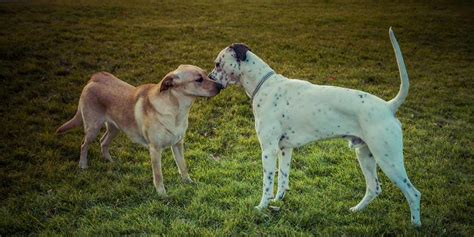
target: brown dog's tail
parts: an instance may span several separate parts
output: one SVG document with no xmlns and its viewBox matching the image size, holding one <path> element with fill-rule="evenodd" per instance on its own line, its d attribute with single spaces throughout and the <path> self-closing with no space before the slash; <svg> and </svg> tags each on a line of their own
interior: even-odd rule
<svg viewBox="0 0 474 237">
<path fill-rule="evenodd" d="M 401 82 L 400 89 L 396 97 L 389 101 L 388 100 L 388 104 L 393 113 L 395 114 L 398 109 L 405 100 L 408 95 L 409 87 L 409 80 L 407 71 L 399 45 L 396 39 L 391 27 L 390 26 L 389 33 L 390 39 L 395 52 L 396 60 L 398 65 Z"/>
<path fill-rule="evenodd" d="M 65 123 L 55 131 L 58 134 L 63 134 L 72 129 L 81 125 L 82 123 L 82 117 L 79 107 L 74 117 L 70 120 Z"/>
</svg>

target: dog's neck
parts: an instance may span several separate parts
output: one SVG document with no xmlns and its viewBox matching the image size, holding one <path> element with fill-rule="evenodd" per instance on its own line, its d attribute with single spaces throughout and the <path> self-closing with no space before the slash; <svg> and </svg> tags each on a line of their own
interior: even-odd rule
<svg viewBox="0 0 474 237">
<path fill-rule="evenodd" d="M 257 87 L 259 83 L 268 72 L 273 71 L 273 69 L 261 59 L 250 51 L 247 54 L 247 59 L 239 64 L 241 64 L 240 84 L 243 86 L 246 93 L 250 98 Z"/>
<path fill-rule="evenodd" d="M 157 95 L 152 103 L 155 107 L 162 115 L 167 116 L 174 116 L 176 120 L 176 125 L 182 122 L 186 119 L 193 102 L 195 101 L 196 97 L 192 96 L 185 95 L 173 89 L 169 89 L 165 91 L 160 92 L 158 87 Z"/>
</svg>

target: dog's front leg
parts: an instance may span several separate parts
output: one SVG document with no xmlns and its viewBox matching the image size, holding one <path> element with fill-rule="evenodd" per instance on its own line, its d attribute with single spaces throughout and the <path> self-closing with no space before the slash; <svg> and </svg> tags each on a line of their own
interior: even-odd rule
<svg viewBox="0 0 474 237">
<path fill-rule="evenodd" d="M 184 182 L 191 183 L 193 182 L 188 173 L 188 171 L 186 163 L 184 159 L 184 148 L 183 143 L 184 145 L 184 139 L 182 139 L 176 144 L 172 146 L 172 150 L 174 157 L 175 160 L 178 167 L 178 170 Z"/>
<path fill-rule="evenodd" d="M 149 145 L 149 150 L 151 158 L 153 173 L 153 179 L 156 190 L 161 196 L 166 196 L 166 191 L 164 187 L 162 171 L 161 164 L 161 153 L 162 149 L 160 147 L 153 145 Z"/>
<path fill-rule="evenodd" d="M 260 204 L 256 207 L 259 211 L 267 207 L 270 201 L 273 197 L 274 183 L 274 177 L 276 169 L 276 164 L 278 152 L 279 149 L 275 146 L 269 145 L 262 145 L 262 152 L 263 174 L 263 192 Z"/>
<path fill-rule="evenodd" d="M 285 195 L 285 193 L 289 188 L 289 182 L 290 166 L 292 154 L 292 148 L 283 148 L 279 159 L 279 163 L 278 184 L 278 188 L 274 201 L 278 201 L 283 199 Z"/>
</svg>

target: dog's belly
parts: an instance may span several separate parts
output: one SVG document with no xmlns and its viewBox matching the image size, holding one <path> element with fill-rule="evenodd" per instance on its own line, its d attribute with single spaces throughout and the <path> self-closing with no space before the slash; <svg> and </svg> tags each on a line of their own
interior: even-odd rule
<svg viewBox="0 0 474 237">
<path fill-rule="evenodd" d="M 115 120 L 118 118 L 112 118 L 112 116 L 106 116 L 106 120 L 107 122 L 112 124 L 116 127 L 123 131 L 132 142 L 147 146 L 147 142 L 146 140 L 139 131 L 136 125 L 137 124 L 129 124 L 125 125 L 122 123 L 117 123 Z"/>
<path fill-rule="evenodd" d="M 341 119 L 341 115 L 335 113 L 331 114 L 326 114 L 325 117 L 320 117 L 312 115 L 292 115 L 296 118 L 292 119 L 291 117 L 285 121 L 281 121 L 282 136 L 280 138 L 280 147 L 298 147 L 314 141 L 331 139 L 334 138 L 345 138 L 349 139 L 355 137 L 360 137 L 362 136 L 358 122 L 356 119 L 349 119 L 342 122 L 337 118 Z"/>
<path fill-rule="evenodd" d="M 125 130 L 124 131 L 132 142 L 140 144 L 146 147 L 148 147 L 148 143 L 144 137 L 140 134 L 135 131 Z"/>
</svg>

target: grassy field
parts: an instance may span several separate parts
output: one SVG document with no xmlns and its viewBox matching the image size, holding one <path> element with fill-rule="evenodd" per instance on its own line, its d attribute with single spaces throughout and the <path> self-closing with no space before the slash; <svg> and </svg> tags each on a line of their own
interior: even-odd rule
<svg viewBox="0 0 474 237">
<path fill-rule="evenodd" d="M 258 2 L 248 1 L 238 3 L 209 1 L 155 2 L 78 1 L 0 3 L 0 132 L 0 235 L 55 234 L 97 235 L 108 234 L 223 235 L 309 235 L 342 234 L 399 235 L 474 235 L 473 135 L 474 113 L 474 4 L 458 1 L 447 3 L 435 1 L 331 1 L 291 3 L 287 1 Z M 394 97 L 399 87 L 398 71 L 388 35 L 389 26 L 393 27 L 404 54 L 411 82 L 410 95 L 397 114 L 404 125 L 405 161 L 410 178 L 422 193 L 422 228 L 416 229 L 411 226 L 408 206 L 401 192 L 379 171 L 384 191 L 364 212 L 353 214 L 348 211 L 364 196 L 365 182 L 354 153 L 342 139 L 315 143 L 294 150 L 289 192 L 284 201 L 275 204 L 282 210 L 259 213 L 252 208 L 260 201 L 262 172 L 259 145 L 254 129 L 250 100 L 239 86 L 228 88 L 215 98 L 198 100 L 191 111 L 185 147 L 185 156 L 195 185 L 182 183 L 169 150 L 163 155 L 164 175 L 169 197 L 160 199 L 154 190 L 148 151 L 122 135 L 112 144 L 111 153 L 117 162 L 110 164 L 101 158 L 98 140 L 90 149 L 90 168 L 82 171 L 78 168 L 79 150 L 83 133 L 80 128 L 62 137 L 54 134 L 56 128 L 73 116 L 83 86 L 94 72 L 107 71 L 132 84 L 155 83 L 180 64 L 194 64 L 211 71 L 214 58 L 221 49 L 234 42 L 245 42 L 279 73 L 294 78 L 302 78 L 318 84 L 342 86 L 366 91 L 388 100 Z"/>
</svg>

